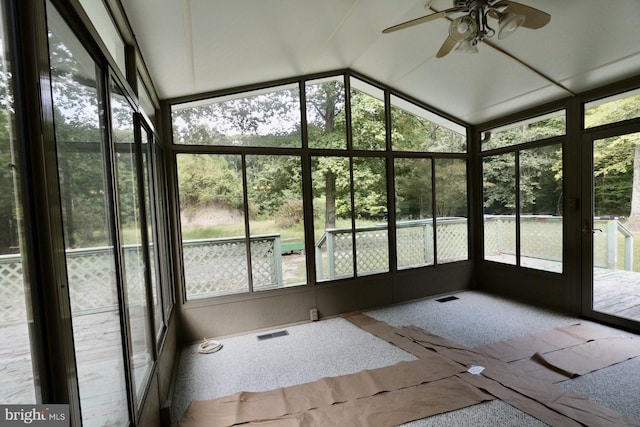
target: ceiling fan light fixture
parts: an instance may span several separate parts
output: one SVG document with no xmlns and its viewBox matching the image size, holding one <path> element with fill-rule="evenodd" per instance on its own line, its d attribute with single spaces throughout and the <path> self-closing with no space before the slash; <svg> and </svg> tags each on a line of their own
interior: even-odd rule
<svg viewBox="0 0 640 427">
<path fill-rule="evenodd" d="M 473 41 L 469 40 L 466 40 L 462 42 L 461 42 L 455 50 L 458 52 L 468 54 L 474 54 L 479 52 L 477 45 L 471 42 Z"/>
<path fill-rule="evenodd" d="M 525 22 L 526 18 L 524 15 L 517 14 L 513 13 L 508 13 L 506 14 L 501 14 L 499 20 L 499 24 L 498 39 L 502 40 L 506 38 L 512 34 Z"/>
<path fill-rule="evenodd" d="M 457 18 L 452 21 L 449 27 L 449 35 L 455 40 L 461 42 L 461 41 L 470 40 L 477 32 L 478 25 L 477 25 L 476 21 L 469 16 L 465 15 Z"/>
</svg>

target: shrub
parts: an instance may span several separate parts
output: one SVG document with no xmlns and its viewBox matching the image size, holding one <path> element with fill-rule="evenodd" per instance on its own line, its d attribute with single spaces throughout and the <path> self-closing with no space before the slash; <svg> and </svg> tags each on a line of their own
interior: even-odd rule
<svg viewBox="0 0 640 427">
<path fill-rule="evenodd" d="M 276 215 L 275 222 L 277 226 L 285 228 L 289 228 L 302 221 L 304 213 L 303 210 L 303 203 L 302 199 L 293 199 L 284 203 L 279 209 Z"/>
</svg>

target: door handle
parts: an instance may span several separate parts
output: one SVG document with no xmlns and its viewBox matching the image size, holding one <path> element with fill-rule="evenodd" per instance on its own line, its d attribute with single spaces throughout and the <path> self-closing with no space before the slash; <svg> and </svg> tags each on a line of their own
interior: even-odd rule
<svg viewBox="0 0 640 427">
<path fill-rule="evenodd" d="M 581 230 L 584 233 L 589 233 L 594 234 L 597 232 L 603 232 L 603 230 L 597 228 L 591 229 L 588 224 L 584 224 Z"/>
</svg>

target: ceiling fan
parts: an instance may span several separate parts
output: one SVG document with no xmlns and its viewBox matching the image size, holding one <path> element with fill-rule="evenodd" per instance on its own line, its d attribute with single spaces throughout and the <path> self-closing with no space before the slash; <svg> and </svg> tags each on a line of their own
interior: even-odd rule
<svg viewBox="0 0 640 427">
<path fill-rule="evenodd" d="M 538 9 L 510 0 L 453 0 L 454 7 L 383 29 L 382 33 L 389 33 L 441 18 L 448 18 L 452 21 L 449 26 L 449 33 L 443 44 L 436 55 L 437 59 L 443 57 L 454 49 L 468 53 L 474 53 L 478 51 L 477 45 L 485 39 L 496 35 L 496 31 L 490 24 L 489 18 L 496 19 L 498 26 L 497 35 L 498 39 L 504 39 L 521 27 L 532 29 L 537 29 L 546 25 L 550 20 L 550 15 Z M 425 7 L 430 8 L 434 0 L 430 0 Z"/>
</svg>

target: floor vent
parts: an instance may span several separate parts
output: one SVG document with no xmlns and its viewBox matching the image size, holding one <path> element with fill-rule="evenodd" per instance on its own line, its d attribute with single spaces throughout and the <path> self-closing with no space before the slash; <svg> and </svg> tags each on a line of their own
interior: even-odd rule
<svg viewBox="0 0 640 427">
<path fill-rule="evenodd" d="M 458 300 L 459 298 L 455 296 L 447 296 L 449 297 L 445 297 L 437 299 L 435 300 L 441 303 L 447 302 L 455 300 Z"/>
<path fill-rule="evenodd" d="M 275 338 L 289 335 L 287 330 L 281 330 L 283 331 L 279 331 L 261 335 L 258 335 L 257 338 L 260 341 Z"/>
</svg>

